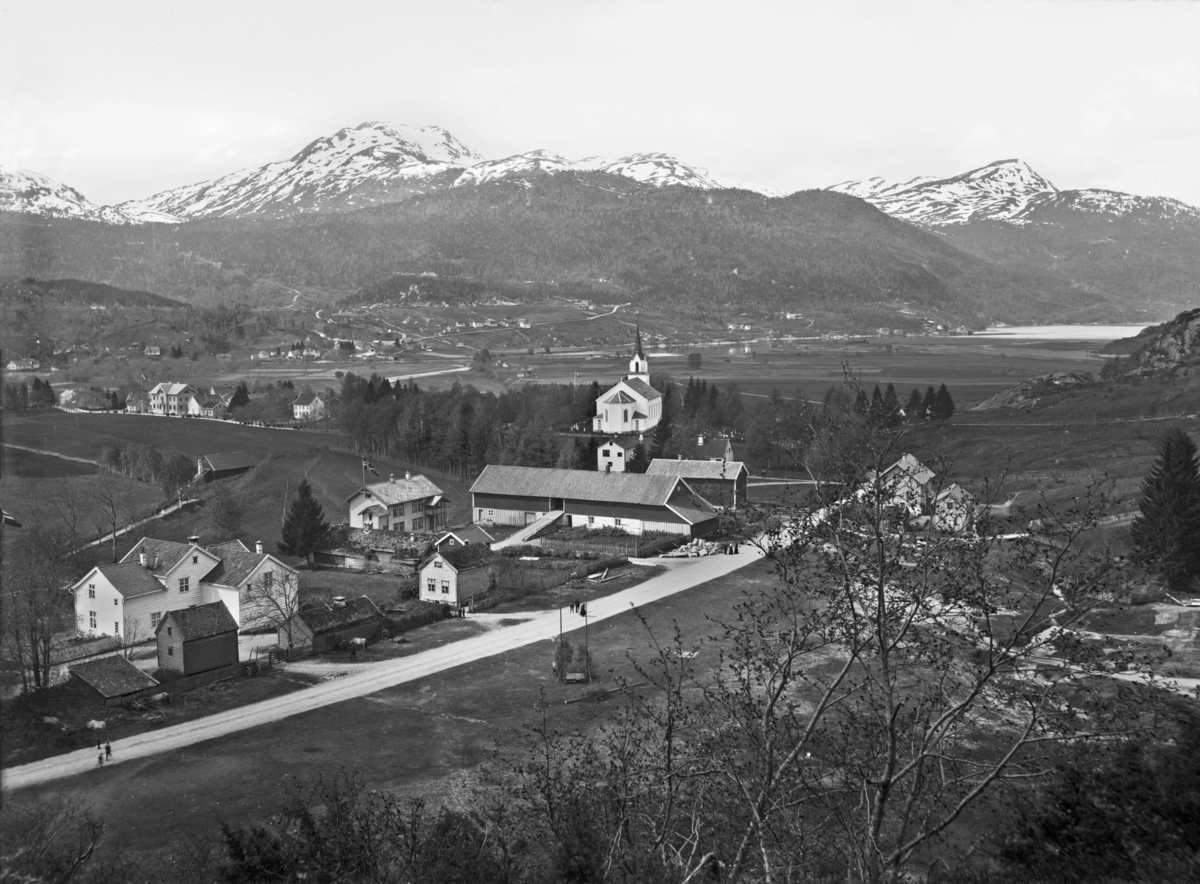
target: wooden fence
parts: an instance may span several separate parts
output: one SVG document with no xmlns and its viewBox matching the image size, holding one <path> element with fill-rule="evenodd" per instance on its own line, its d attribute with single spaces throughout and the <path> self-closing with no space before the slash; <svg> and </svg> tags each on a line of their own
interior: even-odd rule
<svg viewBox="0 0 1200 884">
<path fill-rule="evenodd" d="M 603 542 L 595 540 L 579 540 L 565 541 L 546 538 L 536 538 L 530 541 L 530 545 L 539 546 L 544 549 L 572 554 L 579 551 L 594 552 L 609 556 L 632 557 L 637 558 L 655 555 L 686 542 L 688 538 L 679 535 L 642 543 L 639 538 L 633 537 L 626 541 L 615 538 L 610 538 Z"/>
</svg>

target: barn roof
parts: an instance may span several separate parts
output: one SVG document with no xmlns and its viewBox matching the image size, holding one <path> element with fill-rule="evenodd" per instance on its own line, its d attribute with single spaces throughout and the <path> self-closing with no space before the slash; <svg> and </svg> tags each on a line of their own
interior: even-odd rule
<svg viewBox="0 0 1200 884">
<path fill-rule="evenodd" d="M 311 631 L 314 635 L 336 629 L 342 629 L 368 622 L 374 619 L 383 617 L 382 613 L 372 600 L 364 595 L 358 598 L 348 600 L 341 606 L 330 604 L 300 612 L 297 616 Z"/>
<path fill-rule="evenodd" d="M 159 684 L 155 679 L 135 667 L 129 661 L 118 655 L 114 655 L 69 666 L 69 672 L 94 689 L 107 699 L 121 696 Z"/>
<path fill-rule="evenodd" d="M 171 611 L 160 620 L 159 630 L 163 629 L 162 625 L 169 617 L 179 629 L 181 635 L 185 641 L 190 641 L 208 638 L 230 632 L 236 632 L 239 626 L 223 602 L 219 601 L 203 605 Z"/>
<path fill-rule="evenodd" d="M 656 476 L 624 472 L 620 473 L 502 465 L 488 465 L 470 489 L 472 493 L 481 493 L 498 495 L 572 499 L 644 505 L 664 505 L 680 481 L 678 476 Z"/>
<path fill-rule="evenodd" d="M 672 475 L 698 481 L 735 480 L 742 472 L 748 472 L 743 462 L 731 461 L 686 460 L 657 458 L 652 460 L 647 470 L 647 475 Z"/>
<path fill-rule="evenodd" d="M 236 469 L 249 469 L 261 463 L 264 458 L 260 452 L 252 450 L 204 455 L 203 459 L 212 471 L 222 471 Z"/>
</svg>

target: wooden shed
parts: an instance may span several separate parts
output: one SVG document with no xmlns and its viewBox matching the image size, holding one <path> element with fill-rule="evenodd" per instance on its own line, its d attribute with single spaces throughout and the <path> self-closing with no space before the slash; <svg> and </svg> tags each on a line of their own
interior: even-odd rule
<svg viewBox="0 0 1200 884">
<path fill-rule="evenodd" d="M 118 655 L 114 655 L 71 665 L 70 670 L 71 680 L 87 687 L 102 701 L 114 701 L 122 697 L 159 684 L 154 678 L 138 669 L 126 659 Z"/>
<path fill-rule="evenodd" d="M 385 616 L 370 598 L 364 596 L 354 599 L 331 602 L 299 613 L 287 624 L 278 627 L 278 641 L 281 648 L 291 647 L 293 652 L 309 652 L 314 654 L 336 649 L 340 642 L 356 638 L 372 639 L 382 628 Z"/>
<path fill-rule="evenodd" d="M 421 564 L 419 576 L 419 598 L 423 601 L 433 601 L 457 607 L 468 605 L 474 597 L 488 591 L 493 585 L 497 556 L 487 544 L 473 543 L 456 547 L 445 546 L 432 552 Z"/>
<path fill-rule="evenodd" d="M 160 622 L 156 634 L 158 646 L 158 664 L 160 668 L 176 671 L 185 676 L 222 667 L 235 666 L 239 662 L 238 625 L 223 602 L 218 602 L 167 612 Z"/>
</svg>

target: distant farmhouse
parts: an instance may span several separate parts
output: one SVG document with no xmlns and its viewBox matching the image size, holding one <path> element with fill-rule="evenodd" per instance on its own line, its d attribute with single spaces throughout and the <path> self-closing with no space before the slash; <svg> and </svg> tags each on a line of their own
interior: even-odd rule
<svg viewBox="0 0 1200 884">
<path fill-rule="evenodd" d="M 351 528 L 366 528 L 384 531 L 437 533 L 446 529 L 446 503 L 442 490 L 425 476 L 407 472 L 402 480 L 393 475 L 386 481 L 362 486 L 347 499 L 349 523 Z"/>
<path fill-rule="evenodd" d="M 418 583 L 421 599 L 459 607 L 470 604 L 474 597 L 489 591 L 494 581 L 495 566 L 498 556 L 486 543 L 472 543 L 468 545 L 436 549 L 421 563 Z"/>
<path fill-rule="evenodd" d="M 36 371 L 38 368 L 38 362 L 33 359 L 13 359 L 8 363 L 6 367 L 8 371 Z"/>
<path fill-rule="evenodd" d="M 326 403 L 320 396 L 311 392 L 303 392 L 293 402 L 293 415 L 296 420 L 318 420 L 326 416 Z"/>
<path fill-rule="evenodd" d="M 613 438 L 597 448 L 597 471 L 619 473 L 625 472 L 627 463 L 633 451 L 643 440 L 641 436 L 626 436 Z"/>
<path fill-rule="evenodd" d="M 220 454 L 205 455 L 197 459 L 197 473 L 193 480 L 206 482 L 235 476 L 243 474 L 263 462 L 264 458 L 261 452 L 251 450 Z"/>
<path fill-rule="evenodd" d="M 298 574 L 293 568 L 263 551 L 261 543 L 253 553 L 237 540 L 203 547 L 195 536 L 187 543 L 142 538 L 119 563 L 95 566 L 73 586 L 76 620 L 81 633 L 121 636 L 127 641 L 139 641 L 155 633 L 163 617 L 169 612 L 219 602 L 224 603 L 239 630 L 246 631 L 271 623 L 275 607 L 263 599 L 267 593 L 284 603 L 298 591 Z"/>
<path fill-rule="evenodd" d="M 596 414 L 592 422 L 593 431 L 598 433 L 617 434 L 639 433 L 656 427 L 662 416 L 662 394 L 650 386 L 648 360 L 645 356 L 639 329 L 636 336 L 635 351 L 629 365 L 630 373 L 596 400 Z"/>
<path fill-rule="evenodd" d="M 476 524 L 484 526 L 501 525 L 530 526 L 560 523 L 570 527 L 616 527 L 636 535 L 648 531 L 661 531 L 693 537 L 706 536 L 719 530 L 715 508 L 679 476 L 618 473 L 501 465 L 487 465 L 471 488 L 473 517 Z"/>
<path fill-rule="evenodd" d="M 199 391 L 187 384 L 171 382 L 162 382 L 155 385 L 147 394 L 149 401 L 149 413 L 161 415 L 183 415 L 199 413 Z"/>
</svg>

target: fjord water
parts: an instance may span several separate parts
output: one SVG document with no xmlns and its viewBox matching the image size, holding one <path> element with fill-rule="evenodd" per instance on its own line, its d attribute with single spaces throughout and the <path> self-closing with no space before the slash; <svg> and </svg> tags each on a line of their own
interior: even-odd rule
<svg viewBox="0 0 1200 884">
<path fill-rule="evenodd" d="M 1139 325 L 1063 325 L 990 327 L 979 332 L 975 332 L 974 336 L 982 336 L 1051 341 L 1087 341 L 1106 342 L 1135 336 L 1149 326 L 1145 324 Z"/>
</svg>

